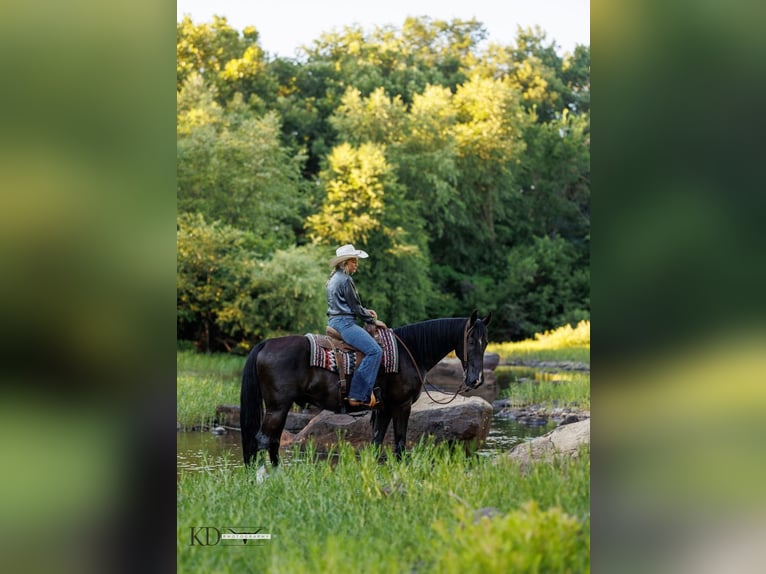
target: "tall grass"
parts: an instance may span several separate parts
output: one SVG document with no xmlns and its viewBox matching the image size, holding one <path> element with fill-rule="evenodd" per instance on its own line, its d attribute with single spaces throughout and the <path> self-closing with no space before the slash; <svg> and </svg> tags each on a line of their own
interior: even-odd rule
<svg viewBox="0 0 766 574">
<path fill-rule="evenodd" d="M 198 353 L 191 351 L 177 351 L 177 372 L 180 374 L 185 374 L 189 375 L 193 374 L 219 377 L 223 379 L 235 379 L 239 380 L 247 357 L 228 354 L 212 354 Z"/>
<path fill-rule="evenodd" d="M 572 361 L 590 364 L 590 321 L 582 321 L 574 328 L 568 325 L 540 334 L 535 334 L 534 338 L 518 342 L 492 343 L 488 346 L 487 351 L 497 353 L 505 363 L 515 360 L 540 361 Z"/>
<path fill-rule="evenodd" d="M 226 573 L 254 572 L 281 573 L 348 572 L 389 573 L 416 572 L 589 572 L 589 458 L 586 449 L 579 458 L 536 464 L 523 471 L 507 458 L 469 457 L 444 445 L 420 444 L 400 463 L 390 456 L 381 464 L 372 449 L 357 451 L 341 442 L 331 458 L 319 460 L 304 451 L 297 462 L 269 472 L 265 480 L 258 479 L 264 470 L 246 469 L 237 463 L 207 472 L 182 472 L 178 479 L 177 510 L 178 514 L 177 567 L 180 574 L 209 572 Z M 191 545 L 191 526 L 260 526 L 273 538 L 256 547 Z M 479 517 L 476 511 L 492 507 L 493 516 Z"/>
<path fill-rule="evenodd" d="M 571 406 L 590 411 L 590 375 L 586 373 L 575 373 L 565 372 L 555 374 L 555 376 L 538 379 L 525 378 L 517 382 L 512 383 L 503 391 L 502 397 L 510 399 L 512 406 L 519 407 L 533 405 L 537 405 L 547 408 Z"/>
<path fill-rule="evenodd" d="M 209 426 L 214 419 L 216 406 L 220 404 L 238 404 L 239 400 L 241 372 L 246 358 L 229 355 L 217 354 L 199 354 L 187 351 L 178 351 L 177 356 L 177 421 L 184 427 L 188 429 L 199 426 Z"/>
</svg>

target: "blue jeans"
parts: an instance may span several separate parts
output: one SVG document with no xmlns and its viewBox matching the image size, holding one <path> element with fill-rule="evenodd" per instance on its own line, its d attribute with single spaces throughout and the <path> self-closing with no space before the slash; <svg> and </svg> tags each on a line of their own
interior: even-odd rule
<svg viewBox="0 0 766 574">
<path fill-rule="evenodd" d="M 368 402 L 370 398 L 381 362 L 382 350 L 380 346 L 368 332 L 357 324 L 355 318 L 350 316 L 335 316 L 328 319 L 328 324 L 340 333 L 344 341 L 362 352 L 364 357 L 354 372 L 349 391 L 349 399 Z"/>
</svg>

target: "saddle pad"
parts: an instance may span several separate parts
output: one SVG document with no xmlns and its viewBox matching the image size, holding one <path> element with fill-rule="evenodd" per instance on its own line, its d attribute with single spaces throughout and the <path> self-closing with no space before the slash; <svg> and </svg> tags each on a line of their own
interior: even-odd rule
<svg viewBox="0 0 766 574">
<path fill-rule="evenodd" d="M 309 364 L 338 373 L 338 368 L 334 351 L 330 348 L 328 336 L 313 334 L 306 334 L 311 346 Z M 392 373 L 398 372 L 399 366 L 398 350 L 392 329 L 379 329 L 376 341 L 380 344 L 382 351 L 382 360 L 383 372 Z M 357 363 L 357 353 L 341 351 L 345 357 L 343 361 L 345 374 L 349 375 L 353 373 Z"/>
</svg>

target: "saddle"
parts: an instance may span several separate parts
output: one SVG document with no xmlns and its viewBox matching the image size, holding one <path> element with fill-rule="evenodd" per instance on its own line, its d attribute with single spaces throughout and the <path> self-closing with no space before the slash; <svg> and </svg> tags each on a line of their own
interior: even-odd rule
<svg viewBox="0 0 766 574">
<path fill-rule="evenodd" d="M 311 344 L 310 366 L 320 367 L 339 374 L 339 389 L 341 397 L 347 396 L 348 387 L 347 378 L 351 375 L 364 356 L 362 352 L 343 341 L 339 332 L 327 325 L 325 335 L 313 334 L 306 334 Z M 398 354 L 393 333 L 382 321 L 376 320 L 375 325 L 370 325 L 368 331 L 375 330 L 371 334 L 383 350 L 381 363 L 384 373 L 398 372 Z"/>
<path fill-rule="evenodd" d="M 346 352 L 355 351 L 360 357 L 364 355 L 352 346 L 343 341 L 341 334 L 331 326 L 327 325 L 325 333 L 327 340 L 326 346 L 320 342 L 319 344 L 324 348 L 329 348 L 334 349 L 337 347 Z M 372 335 L 379 344 L 381 344 L 379 333 L 379 329 L 387 329 L 386 324 L 380 320 L 376 320 L 374 325 L 365 324 L 365 330 Z"/>
<path fill-rule="evenodd" d="M 345 394 L 346 386 L 345 374 L 351 374 L 357 365 L 359 365 L 364 356 L 362 352 L 345 342 L 342 338 L 341 334 L 331 326 L 326 325 L 325 337 L 317 336 L 316 343 L 318 347 L 331 350 L 334 354 L 338 372 L 340 377 L 340 383 L 343 395 Z M 379 329 L 387 329 L 387 326 L 382 321 L 376 320 L 374 325 L 365 325 L 365 329 L 371 334 L 378 344 L 384 347 L 384 344 L 379 334 Z"/>
</svg>

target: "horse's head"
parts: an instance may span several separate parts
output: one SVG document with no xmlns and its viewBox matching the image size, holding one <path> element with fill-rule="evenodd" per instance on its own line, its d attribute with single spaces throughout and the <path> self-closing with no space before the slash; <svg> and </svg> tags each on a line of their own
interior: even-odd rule
<svg viewBox="0 0 766 574">
<path fill-rule="evenodd" d="M 483 371 L 483 359 L 485 350 L 488 343 L 487 327 L 491 320 L 491 312 L 483 319 L 479 319 L 475 310 L 465 324 L 461 359 L 465 375 L 464 384 L 467 389 L 474 389 L 480 386 L 484 382 Z"/>
</svg>

